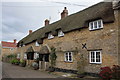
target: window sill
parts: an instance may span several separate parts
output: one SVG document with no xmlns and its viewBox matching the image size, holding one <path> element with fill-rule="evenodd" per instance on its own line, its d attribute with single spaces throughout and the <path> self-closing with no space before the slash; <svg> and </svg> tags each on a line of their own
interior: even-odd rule
<svg viewBox="0 0 120 80">
<path fill-rule="evenodd" d="M 38 47 L 40 46 L 36 46 L 34 47 Z"/>
<path fill-rule="evenodd" d="M 104 28 L 97 28 L 99 29 L 94 29 L 90 30 L 89 28 L 89 32 L 90 31 L 100 30 Z"/>
<path fill-rule="evenodd" d="M 60 35 L 62 36 L 57 36 L 60 37 L 64 37 L 64 35 Z"/>
<path fill-rule="evenodd" d="M 63 61 L 66 63 L 73 63 L 73 61 Z"/>
<path fill-rule="evenodd" d="M 48 38 L 48 40 L 52 39 L 54 38 Z"/>
<path fill-rule="evenodd" d="M 102 64 L 102 62 L 96 63 L 90 62 L 90 64 Z"/>
</svg>

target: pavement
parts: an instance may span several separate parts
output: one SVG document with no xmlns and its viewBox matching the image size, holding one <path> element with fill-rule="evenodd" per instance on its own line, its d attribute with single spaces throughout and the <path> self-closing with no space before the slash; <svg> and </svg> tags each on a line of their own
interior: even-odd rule
<svg viewBox="0 0 120 80">
<path fill-rule="evenodd" d="M 13 65 L 9 63 L 2 63 L 2 77 L 5 78 L 58 78 L 59 76 L 51 74 L 48 73 L 48 72 L 37 70 L 33 70 L 25 67 L 21 67 L 16 65 Z"/>
</svg>

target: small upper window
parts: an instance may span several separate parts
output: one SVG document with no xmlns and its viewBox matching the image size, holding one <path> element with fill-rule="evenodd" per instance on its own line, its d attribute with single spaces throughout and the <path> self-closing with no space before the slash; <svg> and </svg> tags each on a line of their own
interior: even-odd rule
<svg viewBox="0 0 120 80">
<path fill-rule="evenodd" d="M 53 33 L 49 33 L 48 35 L 48 39 L 51 39 L 55 37 L 51 34 Z"/>
<path fill-rule="evenodd" d="M 60 31 L 59 29 L 58 33 L 58 37 L 60 37 L 64 36 L 64 34 L 61 29 Z"/>
<path fill-rule="evenodd" d="M 35 45 L 35 46 L 39 46 L 39 44 L 36 40 Z"/>
<path fill-rule="evenodd" d="M 90 63 L 102 63 L 102 60 L 101 51 L 90 51 L 89 55 Z"/>
<path fill-rule="evenodd" d="M 101 20 L 95 20 L 97 21 L 93 21 L 89 23 L 89 30 L 93 30 L 103 28 L 103 21 Z"/>
</svg>

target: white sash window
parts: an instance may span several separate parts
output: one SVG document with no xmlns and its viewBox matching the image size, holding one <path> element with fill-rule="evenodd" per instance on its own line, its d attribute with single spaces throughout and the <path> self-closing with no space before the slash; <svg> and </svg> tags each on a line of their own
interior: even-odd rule
<svg viewBox="0 0 120 80">
<path fill-rule="evenodd" d="M 90 51 L 89 54 L 90 63 L 102 63 L 102 58 L 101 51 Z"/>
<path fill-rule="evenodd" d="M 93 21 L 89 23 L 89 30 L 92 30 L 99 29 L 103 28 L 103 21 L 101 20 L 95 20 L 97 21 Z"/>
</svg>

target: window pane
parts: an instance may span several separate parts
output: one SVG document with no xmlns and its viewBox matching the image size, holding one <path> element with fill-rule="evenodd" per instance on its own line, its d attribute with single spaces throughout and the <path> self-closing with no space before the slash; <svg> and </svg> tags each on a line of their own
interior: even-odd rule
<svg viewBox="0 0 120 80">
<path fill-rule="evenodd" d="M 91 29 L 93 29 L 93 22 L 91 22 L 90 25 Z"/>
<path fill-rule="evenodd" d="M 66 61 L 68 61 L 68 56 L 66 56 Z"/>
<path fill-rule="evenodd" d="M 72 61 L 72 56 L 69 56 L 69 61 Z"/>
<path fill-rule="evenodd" d="M 100 62 L 100 52 L 96 52 L 96 62 Z"/>
<path fill-rule="evenodd" d="M 97 26 L 97 21 L 95 21 L 94 23 L 94 27 L 96 30 Z"/>
<path fill-rule="evenodd" d="M 69 52 L 69 61 L 72 61 L 72 54 L 73 53 Z"/>
<path fill-rule="evenodd" d="M 91 52 L 91 62 L 95 62 L 95 53 L 93 52 Z"/>
<path fill-rule="evenodd" d="M 100 19 L 98 22 L 98 28 L 101 28 L 102 26 L 102 21 Z"/>
<path fill-rule="evenodd" d="M 69 52 L 69 56 L 71 56 L 71 52 Z"/>
</svg>

